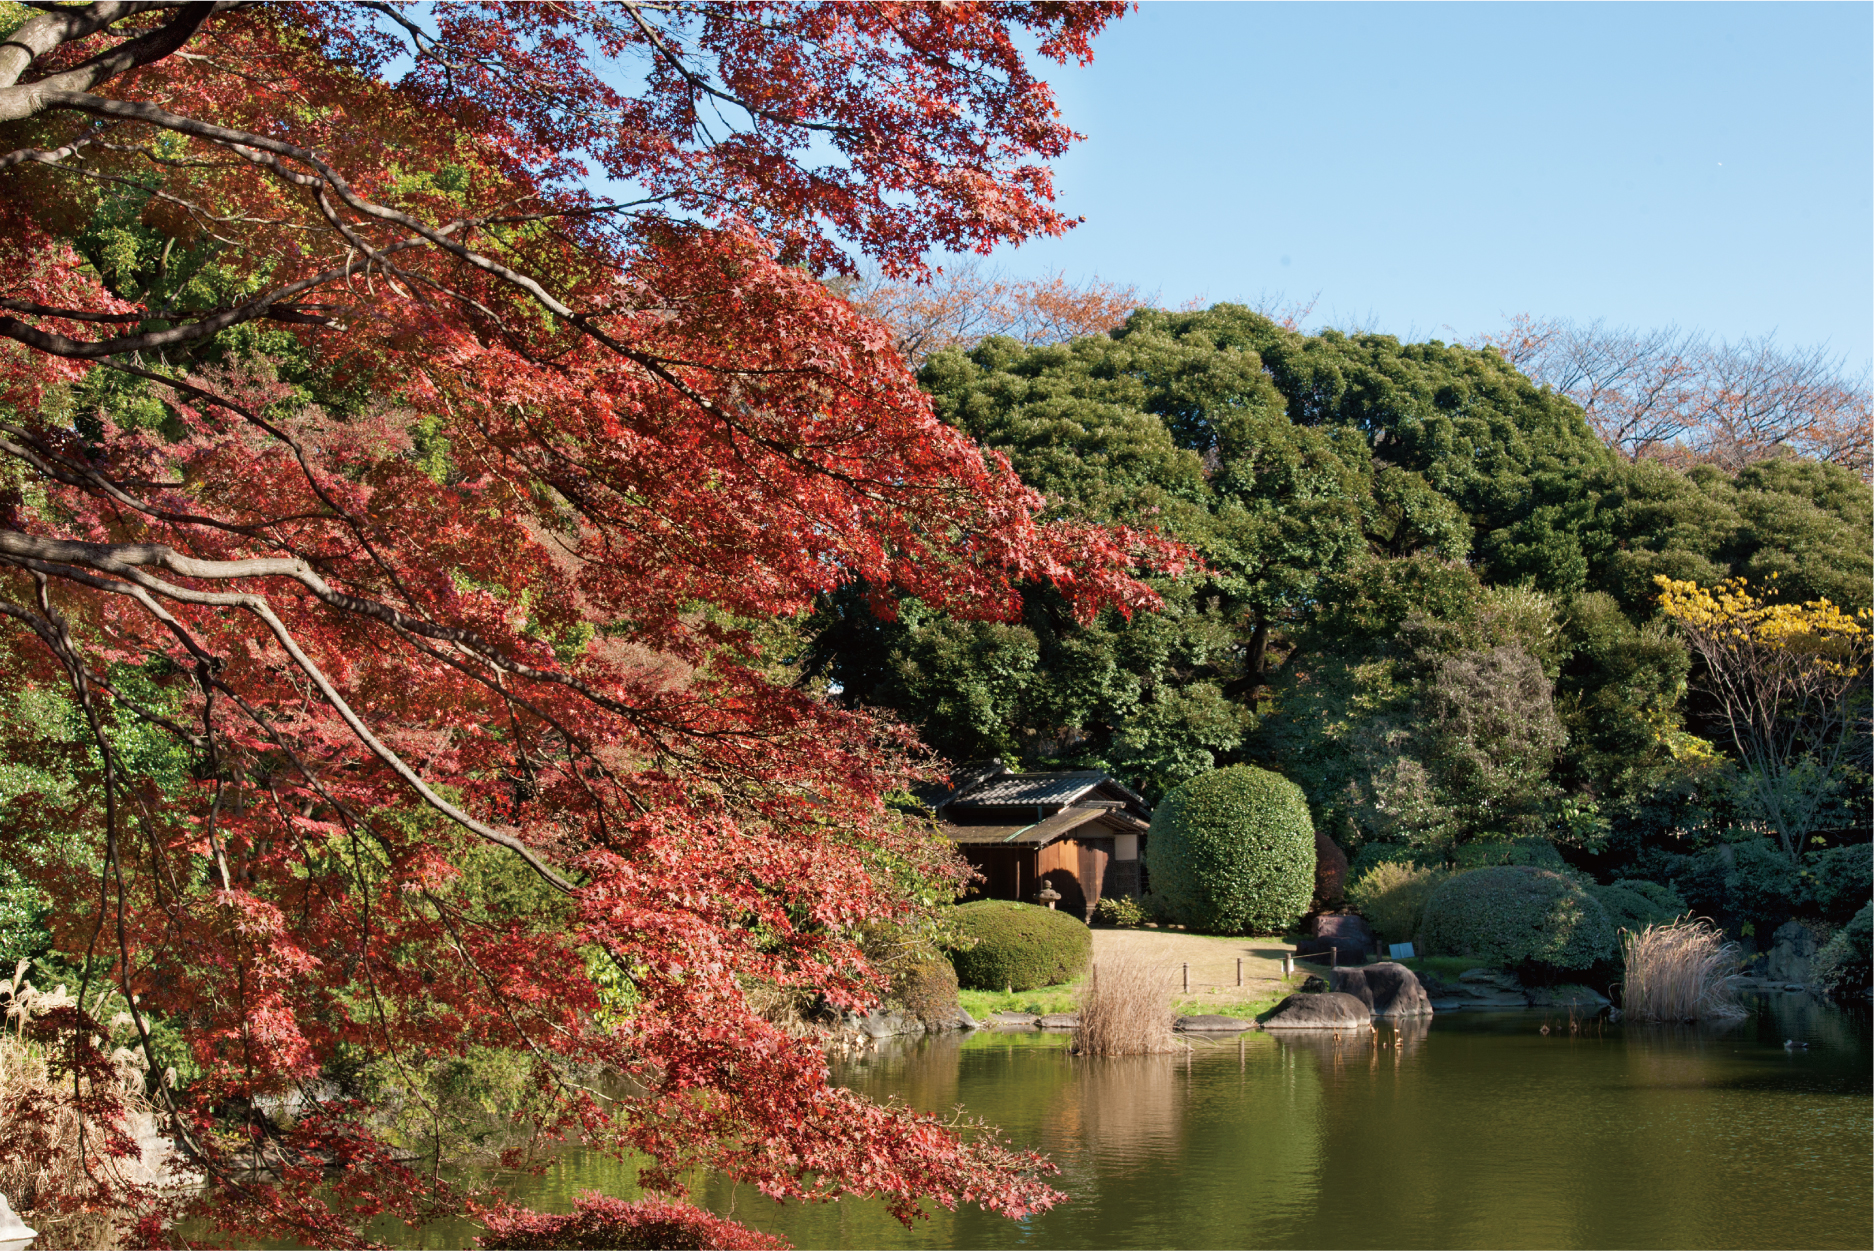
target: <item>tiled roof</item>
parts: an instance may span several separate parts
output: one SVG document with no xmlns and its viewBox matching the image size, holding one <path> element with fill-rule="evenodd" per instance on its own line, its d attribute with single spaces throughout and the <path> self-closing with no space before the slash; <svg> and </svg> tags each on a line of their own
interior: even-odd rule
<svg viewBox="0 0 1876 1251">
<path fill-rule="evenodd" d="M 945 836 L 958 843 L 981 844 L 1047 844 L 1056 838 L 1079 832 L 1083 835 L 1105 836 L 1120 833 L 1139 833 L 1146 829 L 1147 824 L 1124 812 L 1103 808 L 1067 808 L 1036 823 L 1025 826 L 1001 825 L 963 825 L 943 822 L 940 827 Z"/>
<path fill-rule="evenodd" d="M 1099 770 L 1003 774 L 954 798 L 949 803 L 972 806 L 1031 806 L 1068 804 L 1099 785 L 1108 775 Z"/>
</svg>

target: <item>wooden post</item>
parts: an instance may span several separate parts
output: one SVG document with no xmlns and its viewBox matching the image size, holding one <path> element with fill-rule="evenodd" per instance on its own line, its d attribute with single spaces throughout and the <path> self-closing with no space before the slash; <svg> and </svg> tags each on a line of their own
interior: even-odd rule
<svg viewBox="0 0 1876 1251">
<path fill-rule="evenodd" d="M 1332 970 L 1336 969 L 1339 955 L 1339 949 L 1333 946 L 1330 948 L 1331 960 L 1331 964 Z"/>
<path fill-rule="evenodd" d="M 1189 962 L 1182 962 L 1182 992 L 1189 993 Z"/>
<path fill-rule="evenodd" d="M 1243 962 L 1242 957 L 1237 957 L 1237 970 L 1236 983 L 1238 987 L 1242 987 L 1243 983 Z"/>
</svg>

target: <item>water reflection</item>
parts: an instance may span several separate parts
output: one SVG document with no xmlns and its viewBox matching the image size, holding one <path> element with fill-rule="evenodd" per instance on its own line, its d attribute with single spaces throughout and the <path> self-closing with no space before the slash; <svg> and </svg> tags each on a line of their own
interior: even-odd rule
<svg viewBox="0 0 1876 1251">
<path fill-rule="evenodd" d="M 1382 1025 L 1376 1034 L 1293 1033 L 1198 1041 L 1180 1055 L 1105 1059 L 1070 1055 L 1064 1035 L 984 1034 L 905 1041 L 836 1069 L 843 1084 L 941 1114 L 960 1106 L 1057 1161 L 1066 1204 L 1019 1224 L 973 1211 L 942 1212 L 906 1231 L 869 1200 L 781 1207 L 718 1179 L 699 1184 L 695 1199 L 804 1247 L 1644 1247 L 1859 1246 L 1871 1245 L 1871 1033 L 1868 1013 L 1846 1014 L 1803 996 L 1777 996 L 1731 1029 L 1610 1025 L 1540 1034 L 1541 1013 L 1468 1013 Z M 541 1209 L 567 1210 L 572 1189 L 593 1186 L 630 1197 L 632 1168 L 574 1154 L 520 1197 Z M 465 1246 L 473 1230 L 425 1231 L 424 1246 Z M 1786 1037 L 1810 1042 L 1810 1050 L 1786 1052 Z"/>
</svg>

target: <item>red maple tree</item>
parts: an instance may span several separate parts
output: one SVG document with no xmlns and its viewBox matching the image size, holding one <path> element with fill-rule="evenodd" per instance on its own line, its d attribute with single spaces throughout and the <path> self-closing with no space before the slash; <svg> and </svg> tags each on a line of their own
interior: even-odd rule
<svg viewBox="0 0 1876 1251">
<path fill-rule="evenodd" d="M 1133 571 L 1179 557 L 1152 536 L 1047 523 L 1006 464 L 935 420 L 882 326 L 859 315 L 816 277 L 869 264 L 915 278 L 927 249 L 969 250 L 1063 229 L 1045 164 L 1073 139 L 1017 46 L 1080 61 L 1119 4 L 173 4 L 124 0 L 39 11 L 0 45 L 0 250 L 0 616 L 6 684 L 64 691 L 86 733 L 65 747 L 5 726 L 10 748 L 81 783 L 37 814 L 92 836 L 96 860 L 51 857 L 40 869 L 61 947 L 120 989 L 146 1052 L 159 1024 L 181 1027 L 199 1074 L 184 1087 L 152 1077 L 224 1230 L 345 1244 L 377 1213 L 425 1216 L 469 1201 L 385 1146 L 366 1107 L 318 1081 L 338 1058 L 365 1053 L 408 1065 L 486 1045 L 530 1058 L 540 1131 L 644 1156 L 654 1192 L 703 1166 L 782 1198 L 876 1193 L 904 1218 L 925 1198 L 1022 1214 L 1054 1203 L 1040 1158 L 831 1086 L 822 1051 L 764 1021 L 749 1003 L 756 982 L 810 991 L 838 1010 L 871 1005 L 883 986 L 859 947 L 863 927 L 916 918 L 918 885 L 956 881 L 956 861 L 885 802 L 922 765 L 902 728 L 839 710 L 770 679 L 756 627 L 855 577 L 968 617 L 1012 613 L 1021 581 L 1050 579 L 1085 610 L 1153 604 Z M 187 775 L 160 787 L 125 759 L 126 732 L 157 729 L 187 750 Z M 627 1093 L 603 1100 L 573 1076 L 599 1066 L 631 1079 Z M 161 239 L 160 255 L 115 270 L 110 240 Z M 501 891 L 468 888 L 494 856 L 528 868 Z"/>
</svg>

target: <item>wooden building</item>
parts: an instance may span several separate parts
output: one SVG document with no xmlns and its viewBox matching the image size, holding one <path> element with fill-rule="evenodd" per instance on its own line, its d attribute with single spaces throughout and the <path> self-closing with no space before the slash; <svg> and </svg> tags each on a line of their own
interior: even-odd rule
<svg viewBox="0 0 1876 1251">
<path fill-rule="evenodd" d="M 952 789 L 933 803 L 941 828 L 982 877 L 971 897 L 1034 901 L 1045 884 L 1062 896 L 1056 906 L 1087 921 L 1103 896 L 1138 896 L 1144 887 L 1140 861 L 1150 810 L 1139 795 L 1099 770 L 1014 772 L 998 765 L 959 774 Z"/>
</svg>

